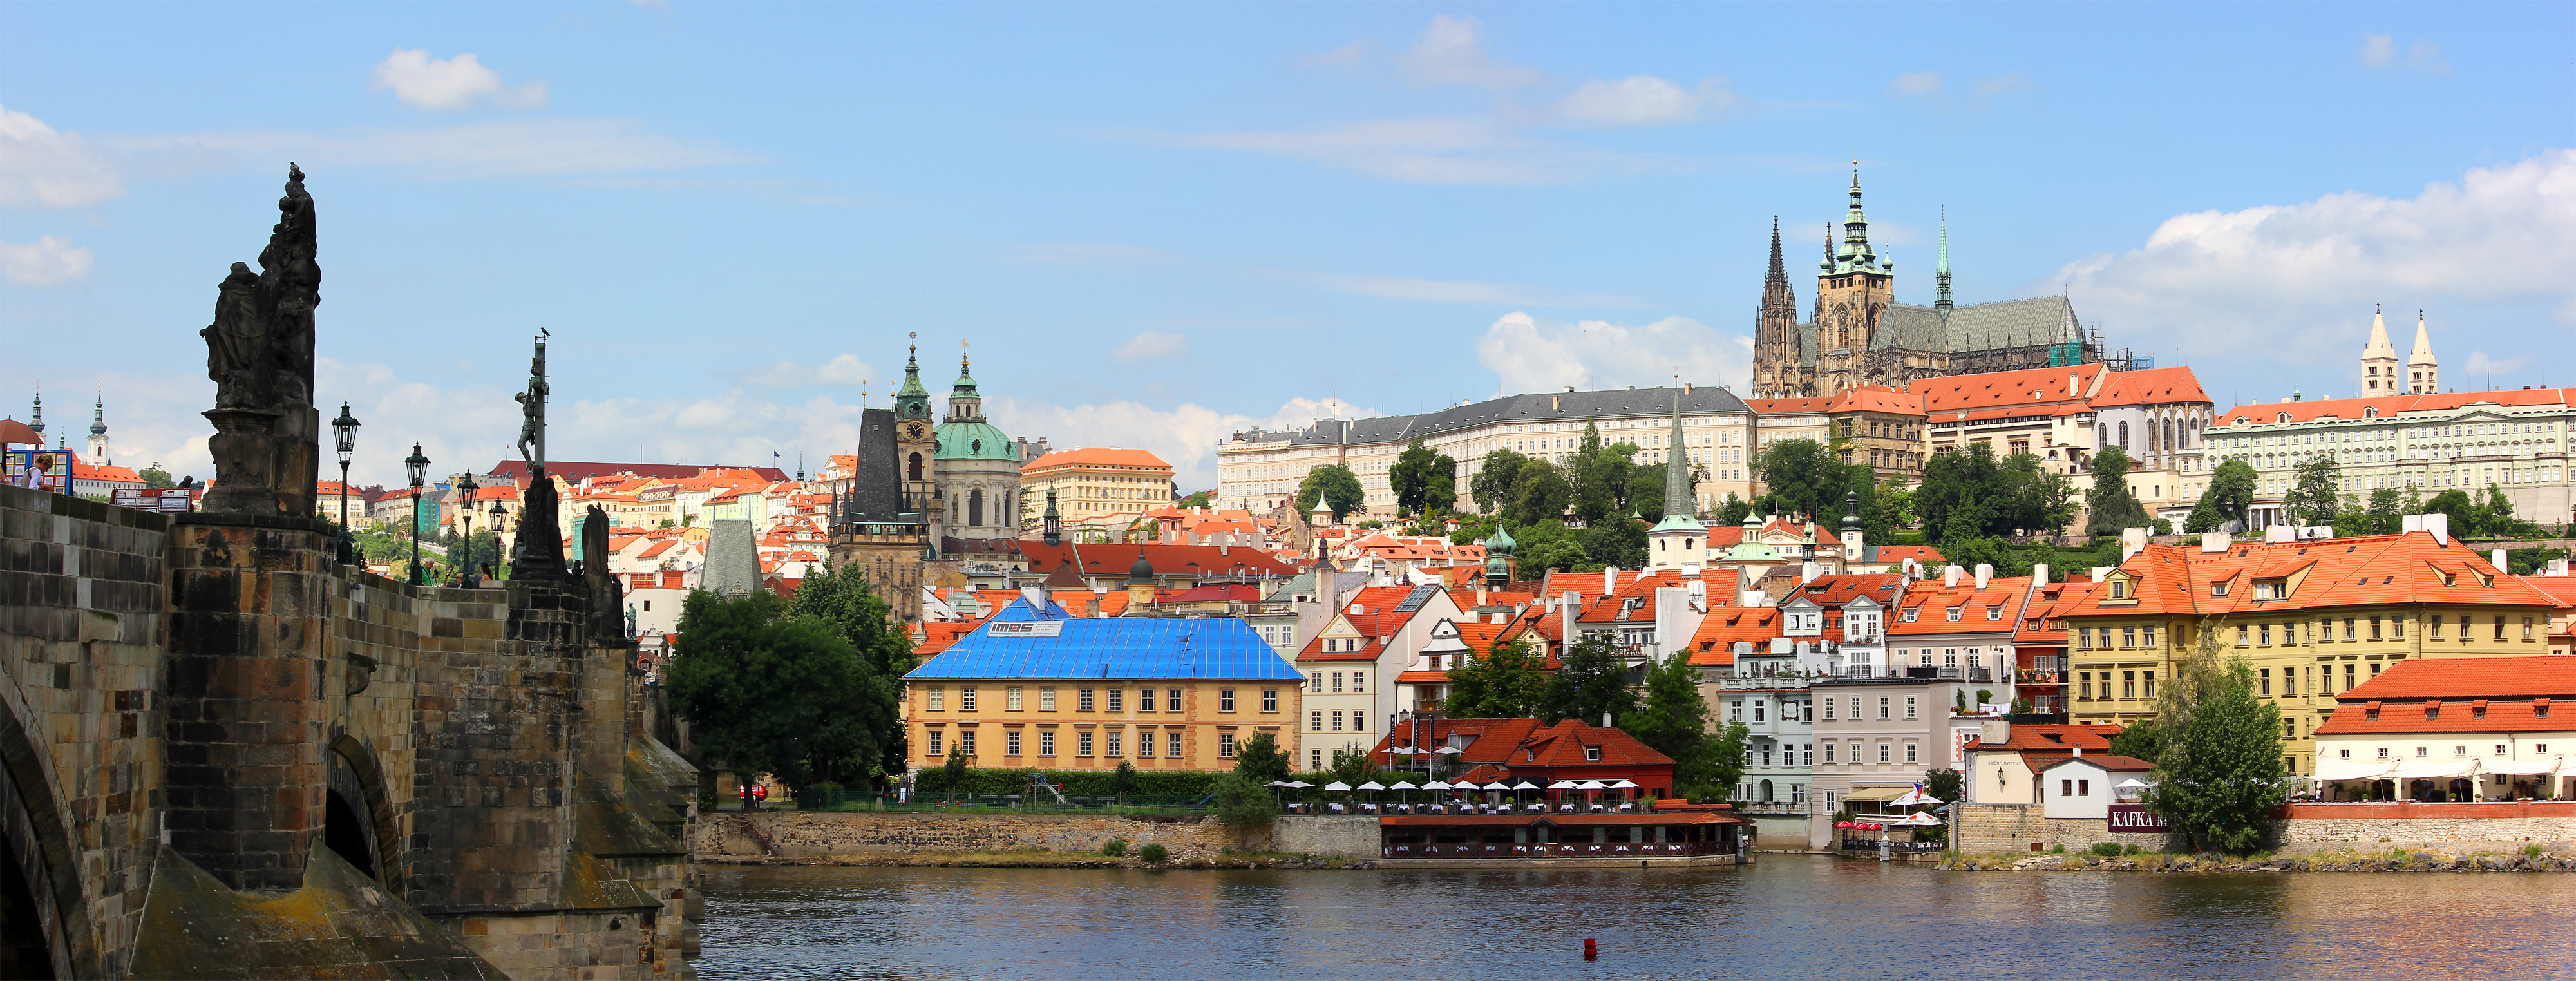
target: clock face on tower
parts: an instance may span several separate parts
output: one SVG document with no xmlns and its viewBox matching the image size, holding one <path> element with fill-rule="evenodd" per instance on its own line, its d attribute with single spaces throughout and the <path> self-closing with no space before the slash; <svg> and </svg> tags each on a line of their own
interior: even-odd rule
<svg viewBox="0 0 2576 981">
<path fill-rule="evenodd" d="M 903 423 L 905 437 L 916 440 L 926 438 L 930 427 L 926 420 L 914 419 Z"/>
</svg>

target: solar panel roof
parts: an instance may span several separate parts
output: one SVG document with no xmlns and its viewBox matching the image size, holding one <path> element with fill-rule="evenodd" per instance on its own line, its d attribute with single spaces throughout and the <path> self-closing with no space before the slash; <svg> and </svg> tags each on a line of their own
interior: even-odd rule
<svg viewBox="0 0 2576 981">
<path fill-rule="evenodd" d="M 1303 681 L 1303 676 L 1243 621 L 1233 618 L 1073 617 L 1051 600 L 1042 612 L 1019 599 L 905 677 L 911 679 L 1059 678 L 1064 679 L 1175 679 Z M 993 624 L 1050 620 L 1059 623 L 1056 636 L 992 636 Z"/>
</svg>

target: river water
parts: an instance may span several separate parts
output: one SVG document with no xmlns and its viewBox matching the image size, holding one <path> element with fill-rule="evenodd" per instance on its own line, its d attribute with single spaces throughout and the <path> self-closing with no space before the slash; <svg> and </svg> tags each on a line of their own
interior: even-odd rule
<svg viewBox="0 0 2576 981">
<path fill-rule="evenodd" d="M 2576 932 L 2569 929 L 2576 874 L 2318 874 L 1972 873 L 1805 856 L 1764 855 L 1752 866 L 1670 870 L 1190 871 L 721 866 L 703 872 L 708 914 L 699 969 L 702 978 L 1109 979 L 1711 978 L 1842 979 L 1873 978 L 2576 978 Z M 1599 941 L 1600 959 L 1582 960 L 1583 939 Z"/>
</svg>

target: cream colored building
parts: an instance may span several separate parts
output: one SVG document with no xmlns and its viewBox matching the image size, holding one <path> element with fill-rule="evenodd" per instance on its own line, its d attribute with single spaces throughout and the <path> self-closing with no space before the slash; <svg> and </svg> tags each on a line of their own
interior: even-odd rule
<svg viewBox="0 0 2576 981">
<path fill-rule="evenodd" d="M 1068 525 L 1077 525 L 1106 514 L 1144 511 L 1169 505 L 1173 499 L 1173 467 L 1148 451 L 1116 448 L 1082 448 L 1049 453 L 1025 464 L 1020 471 L 1021 498 L 1029 504 L 1026 522 L 1037 521 L 1049 491 L 1054 491 L 1061 520 Z"/>
<path fill-rule="evenodd" d="M 1365 489 L 1364 516 L 1392 518 L 1398 509 L 1387 474 L 1410 443 L 1420 438 L 1428 449 L 1458 461 L 1456 510 L 1475 511 L 1468 489 L 1489 451 L 1507 448 L 1534 458 L 1562 464 L 1579 450 L 1587 425 L 1598 426 L 1603 444 L 1626 442 L 1640 447 L 1635 463 L 1654 466 L 1684 452 L 1708 478 L 1697 481 L 1694 493 L 1701 511 L 1712 509 L 1730 493 L 1749 500 L 1755 493 L 1749 460 L 1756 447 L 1754 413 L 1727 388 L 1681 387 L 1518 395 L 1455 406 L 1430 413 L 1350 420 L 1327 419 L 1298 431 L 1243 430 L 1219 444 L 1219 506 L 1264 511 L 1293 503 L 1300 483 L 1313 468 L 1337 463 L 1350 467 Z M 1686 445 L 1673 447 L 1668 433 L 1676 394 L 1681 399 Z M 1812 426 L 1818 437 L 1826 430 L 1820 413 Z"/>
</svg>

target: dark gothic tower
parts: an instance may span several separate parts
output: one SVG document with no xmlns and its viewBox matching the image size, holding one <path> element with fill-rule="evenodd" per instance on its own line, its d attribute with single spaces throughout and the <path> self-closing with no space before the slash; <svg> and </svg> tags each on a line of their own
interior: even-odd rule
<svg viewBox="0 0 2576 981">
<path fill-rule="evenodd" d="M 1757 317 L 1756 340 L 1757 351 L 1754 390 L 1758 396 L 1777 397 L 1792 383 L 1799 366 L 1798 315 L 1794 290 L 1786 276 L 1778 220 L 1775 215 L 1768 267 Z"/>
</svg>

